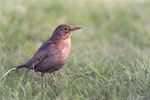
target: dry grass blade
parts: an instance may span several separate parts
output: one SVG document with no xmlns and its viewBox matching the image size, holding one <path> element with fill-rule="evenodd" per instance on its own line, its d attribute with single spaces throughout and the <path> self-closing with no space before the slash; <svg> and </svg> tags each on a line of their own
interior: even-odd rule
<svg viewBox="0 0 150 100">
<path fill-rule="evenodd" d="M 1 78 L 1 80 L 3 80 L 5 76 L 6 76 L 11 72 L 17 69 L 18 68 L 13 68 L 9 70 L 5 73 L 4 74 Z"/>
</svg>

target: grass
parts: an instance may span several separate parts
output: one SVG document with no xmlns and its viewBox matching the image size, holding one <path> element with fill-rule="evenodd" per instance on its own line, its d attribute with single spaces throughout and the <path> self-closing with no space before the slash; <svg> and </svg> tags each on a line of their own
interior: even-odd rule
<svg viewBox="0 0 150 100">
<path fill-rule="evenodd" d="M 22 1 L 18 0 L 10 0 L 9 2 L 5 0 L 1 0 L 0 3 L 0 79 L 4 76 L 3 80 L 0 80 L 0 99 L 3 100 L 50 100 L 57 100 L 61 99 L 66 100 L 134 100 L 150 100 L 150 28 L 150 22 L 149 18 L 150 14 L 150 3 L 148 0 L 138 1 L 134 0 L 130 1 L 107 0 L 78 0 L 74 1 L 68 0 L 64 1 L 60 0 L 51 1 L 45 0 L 26 0 Z M 62 23 L 66 23 L 73 25 L 81 26 L 83 29 L 77 32 L 74 32 L 72 36 L 72 44 L 73 46 L 69 61 L 62 69 L 54 73 L 54 77 L 56 78 L 59 87 L 57 87 L 50 76 L 47 74 L 45 80 L 46 86 L 42 92 L 41 87 L 42 82 L 40 74 L 30 70 L 25 76 L 25 69 L 21 69 L 13 72 L 5 76 L 7 71 L 28 60 L 40 46 L 45 41 L 49 38 L 55 27 Z"/>
</svg>

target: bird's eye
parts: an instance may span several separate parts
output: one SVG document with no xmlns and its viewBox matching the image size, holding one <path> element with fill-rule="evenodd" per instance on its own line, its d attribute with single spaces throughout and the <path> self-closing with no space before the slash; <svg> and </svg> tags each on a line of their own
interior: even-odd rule
<svg viewBox="0 0 150 100">
<path fill-rule="evenodd" d="M 65 27 L 64 29 L 67 30 L 69 29 Z"/>
</svg>

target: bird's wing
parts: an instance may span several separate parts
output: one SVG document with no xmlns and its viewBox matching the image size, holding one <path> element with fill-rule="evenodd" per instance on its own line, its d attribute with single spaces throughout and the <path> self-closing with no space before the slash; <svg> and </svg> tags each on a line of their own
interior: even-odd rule
<svg viewBox="0 0 150 100">
<path fill-rule="evenodd" d="M 48 55 L 48 50 L 49 48 L 53 48 L 54 44 L 53 46 L 52 41 L 46 41 L 38 50 L 30 60 L 24 64 L 23 65 L 23 66 L 28 68 L 31 69 L 35 69 L 37 65 L 41 63 L 45 58 L 46 60 L 46 58 Z"/>
</svg>

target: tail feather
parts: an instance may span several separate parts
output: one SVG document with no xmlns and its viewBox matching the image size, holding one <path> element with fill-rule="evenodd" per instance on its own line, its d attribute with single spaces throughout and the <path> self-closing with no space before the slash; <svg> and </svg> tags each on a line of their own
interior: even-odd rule
<svg viewBox="0 0 150 100">
<path fill-rule="evenodd" d="M 24 63 L 23 65 L 21 65 L 17 66 L 17 70 L 18 69 L 25 67 Z"/>
<path fill-rule="evenodd" d="M 15 68 L 17 69 L 17 70 L 21 68 L 26 67 L 27 69 L 27 72 L 26 70 L 25 74 L 32 68 L 27 68 L 26 64 L 27 63 L 21 65 Z"/>
</svg>

